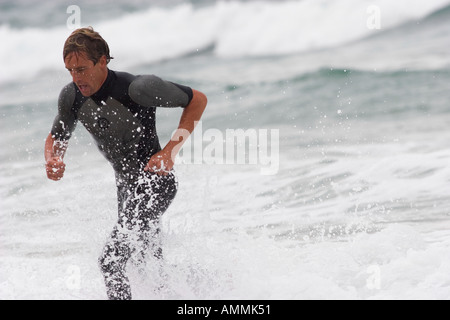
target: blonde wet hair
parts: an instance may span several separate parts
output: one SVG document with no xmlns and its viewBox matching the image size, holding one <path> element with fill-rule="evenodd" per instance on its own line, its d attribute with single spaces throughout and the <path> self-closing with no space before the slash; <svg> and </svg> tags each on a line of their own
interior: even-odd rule
<svg viewBox="0 0 450 320">
<path fill-rule="evenodd" d="M 101 37 L 99 33 L 95 31 L 92 27 L 86 27 L 74 30 L 65 42 L 63 52 L 63 59 L 65 60 L 67 56 L 71 53 L 85 53 L 88 59 L 92 61 L 94 65 L 99 61 L 102 56 L 105 56 L 108 64 L 113 57 L 110 56 L 109 47 L 106 41 Z"/>
</svg>

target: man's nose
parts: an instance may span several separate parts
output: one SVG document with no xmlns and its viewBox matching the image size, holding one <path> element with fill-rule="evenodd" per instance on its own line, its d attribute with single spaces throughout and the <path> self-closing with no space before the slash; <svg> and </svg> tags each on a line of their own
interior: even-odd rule
<svg viewBox="0 0 450 320">
<path fill-rule="evenodd" d="M 72 72 L 72 76 L 73 82 L 77 83 L 81 78 L 81 75 L 77 72 Z"/>
</svg>

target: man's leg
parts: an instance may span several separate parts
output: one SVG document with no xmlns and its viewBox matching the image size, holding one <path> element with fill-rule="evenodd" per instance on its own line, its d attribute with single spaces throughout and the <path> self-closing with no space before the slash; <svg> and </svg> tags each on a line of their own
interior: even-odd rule
<svg viewBox="0 0 450 320">
<path fill-rule="evenodd" d="M 139 179 L 126 185 L 118 184 L 119 220 L 112 233 L 110 239 L 105 246 L 99 261 L 105 280 L 108 297 L 112 299 L 131 299 L 131 289 L 125 270 L 127 262 L 131 257 L 134 262 L 143 263 L 149 250 L 157 258 L 162 258 L 162 250 L 159 244 L 159 218 L 167 209 L 176 195 L 177 187 L 176 179 L 173 173 L 166 176 L 160 176 L 150 173 L 144 173 Z"/>
<path fill-rule="evenodd" d="M 126 275 L 125 270 L 126 264 L 131 255 L 131 247 L 126 235 L 123 232 L 119 231 L 117 226 L 115 226 L 109 240 L 105 246 L 99 260 L 101 270 L 103 274 L 107 291 L 107 295 L 110 300 L 130 300 L 132 296 L 128 278 Z"/>
</svg>

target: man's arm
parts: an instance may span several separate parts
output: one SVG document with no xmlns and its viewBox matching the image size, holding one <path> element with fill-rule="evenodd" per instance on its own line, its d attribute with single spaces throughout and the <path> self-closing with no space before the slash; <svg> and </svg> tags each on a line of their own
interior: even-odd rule
<svg viewBox="0 0 450 320">
<path fill-rule="evenodd" d="M 52 180 L 57 181 L 61 180 L 64 174 L 65 169 L 65 165 L 63 161 L 64 156 L 67 149 L 67 142 L 63 142 L 54 138 L 50 132 L 47 138 L 45 144 L 45 149 L 44 153 L 46 164 L 46 170 L 48 178 Z"/>
<path fill-rule="evenodd" d="M 46 164 L 46 170 L 48 178 L 55 181 L 61 180 L 65 170 L 65 165 L 63 160 L 70 137 L 76 126 L 77 120 L 72 108 L 75 100 L 76 92 L 74 83 L 70 83 L 62 89 L 58 98 L 58 113 L 54 120 L 51 131 L 46 140 L 45 144 L 44 153 Z"/>
<path fill-rule="evenodd" d="M 173 168 L 176 156 L 186 140 L 193 131 L 197 123 L 201 118 L 207 104 L 207 97 L 201 92 L 193 89 L 193 97 L 189 105 L 187 105 L 182 114 L 178 128 L 169 142 L 161 151 L 152 156 L 144 170 L 146 171 L 155 172 L 162 175 L 166 175 Z"/>
</svg>

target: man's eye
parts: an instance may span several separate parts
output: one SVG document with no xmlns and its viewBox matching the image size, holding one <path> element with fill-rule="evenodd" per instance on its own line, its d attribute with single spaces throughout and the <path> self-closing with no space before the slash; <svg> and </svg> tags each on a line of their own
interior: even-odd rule
<svg viewBox="0 0 450 320">
<path fill-rule="evenodd" d="M 71 73 L 75 73 L 79 74 L 84 72 L 84 71 L 88 69 L 87 67 L 81 67 L 83 68 L 70 69 L 66 69 Z"/>
</svg>

